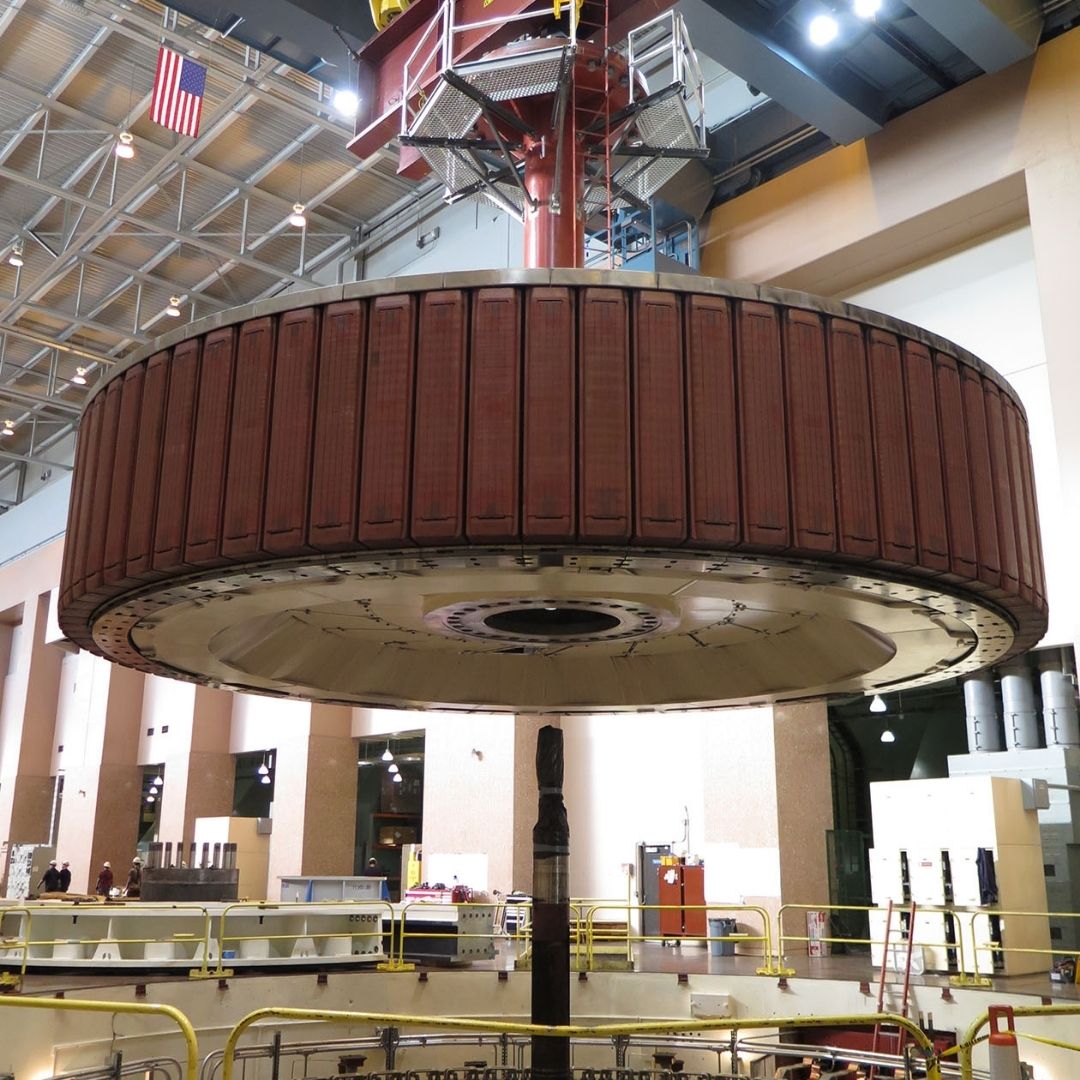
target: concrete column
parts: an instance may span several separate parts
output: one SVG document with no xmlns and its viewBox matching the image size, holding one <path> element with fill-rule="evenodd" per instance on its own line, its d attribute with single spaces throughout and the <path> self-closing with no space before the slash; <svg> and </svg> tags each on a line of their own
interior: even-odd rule
<svg viewBox="0 0 1080 1080">
<path fill-rule="evenodd" d="M 280 895 L 279 877 L 300 874 L 325 875 L 347 875 L 353 872 L 356 804 L 356 745 L 351 735 L 351 710 L 341 707 L 295 703 L 295 720 L 278 726 L 279 735 L 275 749 L 273 817 L 266 896 L 271 899 Z"/>
<path fill-rule="evenodd" d="M 827 707 L 824 700 L 776 706 L 773 710 L 773 732 L 776 785 L 777 833 L 780 874 L 780 900 L 785 903 L 827 903 L 829 898 L 826 834 L 834 825 Z M 800 928 L 791 930 L 800 935 L 805 934 L 805 919 L 801 919 Z"/>
<path fill-rule="evenodd" d="M 423 846 L 426 861 L 435 854 L 486 854 L 488 859 L 488 888 L 507 892 L 521 884 L 514 876 L 525 873 L 520 865 L 522 836 L 528 833 L 527 850 L 531 853 L 531 825 L 535 818 L 535 778 L 532 782 L 532 817 L 526 829 L 524 801 L 519 806 L 515 790 L 518 770 L 535 751 L 535 734 L 528 750 L 531 722 L 525 722 L 519 741 L 516 722 L 508 716 L 484 715 L 449 716 L 432 715 L 426 728 L 423 824 Z"/>
<path fill-rule="evenodd" d="M 306 874 L 352 874 L 354 860 L 357 787 L 357 745 L 351 734 L 351 708 L 314 704 L 311 708 L 310 734 L 307 751 L 306 792 L 301 873 Z"/>
<path fill-rule="evenodd" d="M 111 860 L 117 883 L 122 886 L 137 844 L 142 770 L 137 760 L 142 712 L 143 674 L 93 657 L 87 674 L 92 684 L 85 696 L 85 746 L 81 761 L 71 763 L 65 775 L 65 791 L 57 837 L 58 855 L 72 863 L 72 891 L 89 891 L 93 887 L 102 861 Z"/>
<path fill-rule="evenodd" d="M 706 716 L 703 768 L 707 899 L 736 901 L 762 906 L 774 914 L 782 903 L 827 903 L 829 897 L 825 833 L 833 826 L 827 710 L 824 701 L 803 704 L 718 711 Z M 760 933 L 759 921 L 750 916 L 738 920 L 751 933 Z M 805 934 L 805 921 L 791 920 L 788 928 L 791 933 Z"/>
<path fill-rule="evenodd" d="M 51 775 L 52 748 L 63 651 L 45 643 L 49 595 L 29 596 L 24 603 L 0 616 L 4 632 L 7 677 L 3 680 L 0 704 L 0 837 L 14 843 L 47 842 L 54 785 Z"/>
<path fill-rule="evenodd" d="M 158 828 L 158 840 L 188 845 L 194 837 L 194 822 L 197 817 L 223 817 L 232 814 L 235 773 L 234 759 L 229 751 L 230 724 L 233 698 L 229 692 L 199 686 L 195 689 L 189 727 L 177 745 L 171 745 L 163 761 L 166 781 L 161 798 L 161 812 Z"/>
<path fill-rule="evenodd" d="M 1076 362 L 1076 256 L 1080 243 L 1080 149 L 1071 141 L 1071 152 L 1047 156 L 1028 165 L 1025 172 L 1029 215 L 1037 278 L 1060 489 L 1060 505 L 1066 536 L 1076 537 L 1080 528 L 1080 427 L 1075 420 L 1075 403 L 1080 400 L 1080 366 Z M 1080 595 L 1080 572 L 1072 558 L 1062 568 L 1071 580 L 1049 583 L 1049 595 L 1058 601 Z M 1069 634 L 1080 656 L 1080 608 L 1074 603 L 1066 603 Z M 1065 78 L 1066 74 L 1050 70 L 1045 75 Z M 1044 59 L 1040 68 L 1051 67 Z"/>
</svg>

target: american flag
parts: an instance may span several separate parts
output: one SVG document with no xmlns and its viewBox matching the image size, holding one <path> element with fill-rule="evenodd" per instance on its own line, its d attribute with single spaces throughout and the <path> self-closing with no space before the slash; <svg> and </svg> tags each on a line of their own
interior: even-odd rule
<svg viewBox="0 0 1080 1080">
<path fill-rule="evenodd" d="M 160 47 L 151 106 L 151 120 L 182 135 L 197 136 L 201 117 L 207 69 L 171 49 Z"/>
</svg>

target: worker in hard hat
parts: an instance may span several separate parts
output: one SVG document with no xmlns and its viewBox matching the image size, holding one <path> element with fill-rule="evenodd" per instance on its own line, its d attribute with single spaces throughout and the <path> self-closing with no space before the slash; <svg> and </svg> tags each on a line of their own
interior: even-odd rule
<svg viewBox="0 0 1080 1080">
<path fill-rule="evenodd" d="M 108 898 L 110 894 L 113 884 L 113 875 L 110 862 L 105 860 L 98 876 L 95 891 L 96 895 Z"/>
<path fill-rule="evenodd" d="M 49 861 L 48 866 L 38 884 L 38 888 L 39 892 L 52 893 L 60 891 L 60 870 L 59 872 L 57 861 L 54 859 Z"/>
<path fill-rule="evenodd" d="M 132 864 L 129 872 L 125 889 L 125 896 L 132 898 L 139 898 L 141 891 L 141 857 L 135 856 L 132 860 Z"/>
</svg>

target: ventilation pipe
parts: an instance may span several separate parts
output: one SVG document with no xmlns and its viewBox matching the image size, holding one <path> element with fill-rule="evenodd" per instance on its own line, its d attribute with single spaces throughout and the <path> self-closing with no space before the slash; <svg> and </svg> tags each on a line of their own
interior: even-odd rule
<svg viewBox="0 0 1080 1080">
<path fill-rule="evenodd" d="M 1002 730 L 997 708 L 993 676 L 988 670 L 970 677 L 963 682 L 969 753 L 994 752 L 1003 750 Z"/>
<path fill-rule="evenodd" d="M 1076 693 L 1071 677 L 1065 673 L 1061 650 L 1053 650 L 1044 658 L 1040 656 L 1039 665 L 1046 746 L 1080 746 L 1080 718 L 1078 714 Z"/>
<path fill-rule="evenodd" d="M 1031 749 L 1039 747 L 1038 721 L 1034 697 L 1034 689 L 1030 670 L 1025 660 L 1019 660 L 1000 669 L 1005 737 L 1009 749 Z"/>
</svg>

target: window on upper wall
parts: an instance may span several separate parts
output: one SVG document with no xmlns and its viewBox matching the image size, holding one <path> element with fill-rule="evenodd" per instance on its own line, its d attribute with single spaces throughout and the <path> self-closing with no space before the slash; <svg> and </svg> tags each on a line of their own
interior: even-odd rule
<svg viewBox="0 0 1080 1080">
<path fill-rule="evenodd" d="M 242 817 L 269 817 L 275 788 L 276 749 L 268 749 L 258 752 L 235 755 L 235 764 L 233 816 Z"/>
</svg>

